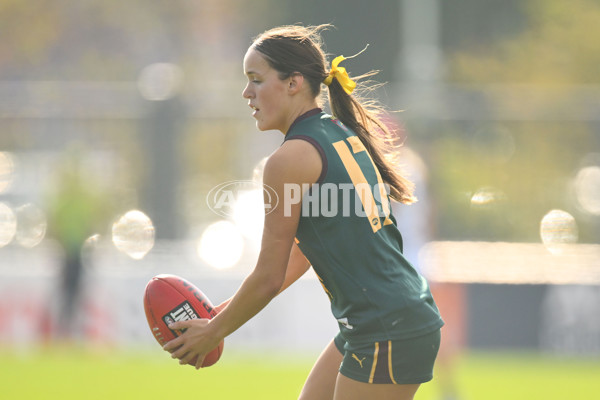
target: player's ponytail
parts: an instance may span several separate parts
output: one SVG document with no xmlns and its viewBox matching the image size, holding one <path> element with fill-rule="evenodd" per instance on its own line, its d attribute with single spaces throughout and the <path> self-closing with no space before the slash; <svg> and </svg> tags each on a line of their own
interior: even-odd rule
<svg viewBox="0 0 600 400">
<path fill-rule="evenodd" d="M 392 162 L 393 154 L 399 150 L 392 147 L 393 139 L 390 130 L 380 118 L 383 108 L 377 101 L 362 99 L 352 94 L 353 90 L 348 90 L 350 79 L 344 69 L 342 74 L 330 72 L 324 82 L 329 88 L 329 102 L 332 114 L 349 128 L 355 132 L 371 156 L 381 175 L 383 181 L 390 186 L 390 197 L 399 202 L 407 204 L 413 203 L 416 199 L 413 194 L 414 186 L 412 182 L 399 173 L 398 167 Z M 372 76 L 378 72 L 374 71 L 350 80 L 355 84 L 361 79 Z M 359 90 L 372 90 L 368 85 L 359 84 Z M 337 67 L 335 60 L 332 64 L 332 71 Z"/>
<path fill-rule="evenodd" d="M 338 119 L 357 134 L 371 156 L 381 175 L 383 182 L 389 185 L 391 198 L 402 203 L 411 203 L 416 200 L 413 194 L 413 185 L 384 154 L 391 155 L 390 151 L 398 151 L 389 146 L 392 136 L 388 128 L 381 120 L 382 107 L 375 101 L 362 99 L 352 93 L 356 85 L 355 81 L 374 75 L 375 71 L 350 80 L 344 68 L 337 66 L 345 58 L 341 56 L 333 60 L 331 70 L 327 70 L 325 54 L 322 49 L 321 31 L 332 26 L 328 24 L 306 27 L 295 25 L 283 26 L 271 29 L 256 37 L 251 47 L 263 55 L 271 67 L 278 71 L 280 79 L 285 79 L 296 73 L 302 74 L 310 86 L 312 94 L 317 98 L 320 93 L 322 82 L 329 87 L 329 102 L 333 116 Z M 373 89 L 367 85 L 360 83 L 359 91 Z"/>
</svg>

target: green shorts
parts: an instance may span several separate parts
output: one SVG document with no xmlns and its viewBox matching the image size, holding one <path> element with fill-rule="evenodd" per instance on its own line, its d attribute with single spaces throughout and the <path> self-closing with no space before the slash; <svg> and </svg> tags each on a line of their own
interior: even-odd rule
<svg viewBox="0 0 600 400">
<path fill-rule="evenodd" d="M 335 337 L 334 342 L 338 349 L 344 356 L 339 372 L 347 377 L 361 382 L 379 384 L 415 384 L 430 381 L 433 377 L 433 368 L 440 344 L 440 329 L 422 336 L 407 339 L 383 341 L 379 342 L 355 345 L 348 342 L 339 334 Z"/>
</svg>

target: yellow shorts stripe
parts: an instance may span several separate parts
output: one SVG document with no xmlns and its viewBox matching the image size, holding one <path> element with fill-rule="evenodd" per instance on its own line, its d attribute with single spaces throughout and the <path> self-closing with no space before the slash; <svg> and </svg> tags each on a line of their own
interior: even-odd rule
<svg viewBox="0 0 600 400">
<path fill-rule="evenodd" d="M 388 341 L 388 368 L 391 381 L 395 384 L 397 384 L 397 383 L 394 378 L 393 374 L 392 357 L 392 341 Z"/>
<path fill-rule="evenodd" d="M 375 347 L 373 359 L 373 362 L 370 374 L 368 383 L 373 383 L 373 380 L 377 364 L 378 360 L 379 347 L 379 343 L 377 342 L 375 342 Z"/>
</svg>

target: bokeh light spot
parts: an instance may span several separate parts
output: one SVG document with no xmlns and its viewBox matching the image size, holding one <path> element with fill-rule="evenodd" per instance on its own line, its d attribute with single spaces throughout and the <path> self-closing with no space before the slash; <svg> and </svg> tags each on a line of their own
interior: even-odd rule
<svg viewBox="0 0 600 400">
<path fill-rule="evenodd" d="M 13 239 L 16 233 L 17 227 L 17 219 L 15 214 L 13 210 L 8 205 L 4 203 L 0 203 L 0 248 L 5 246 L 9 244 Z"/>
<path fill-rule="evenodd" d="M 546 248 L 553 254 L 561 254 L 567 246 L 577 242 L 578 238 L 578 230 L 575 218 L 567 212 L 562 210 L 552 210 L 545 215 L 542 220 L 540 226 L 540 231 L 541 239 Z"/>
<path fill-rule="evenodd" d="M 249 238 L 255 241 L 260 242 L 262 234 L 264 223 L 265 212 L 263 194 L 263 190 L 257 189 L 239 193 L 234 205 L 232 216 L 234 222 L 244 236 Z"/>
<path fill-rule="evenodd" d="M 183 80 L 183 72 L 177 65 L 169 63 L 155 63 L 145 67 L 141 72 L 138 81 L 138 88 L 143 98 L 153 101 L 160 101 L 167 100 L 175 96 L 180 90 Z"/>
<path fill-rule="evenodd" d="M 5 152 L 0 152 L 0 193 L 6 192 L 11 186 L 14 180 L 15 170 L 15 162 L 14 158 L 11 153 Z"/>
<path fill-rule="evenodd" d="M 95 249 L 99 247 L 102 239 L 102 236 L 99 234 L 93 234 L 86 239 L 83 246 L 86 250 L 91 249 Z"/>
<path fill-rule="evenodd" d="M 47 219 L 45 213 L 38 207 L 32 203 L 28 203 L 17 208 L 16 211 L 17 224 L 16 235 L 16 241 L 22 246 L 28 248 L 32 248 L 38 245 L 45 237 L 47 228 Z"/>
<path fill-rule="evenodd" d="M 198 243 L 197 251 L 200 258 L 214 268 L 219 269 L 224 269 L 231 268 L 240 261 L 244 248 L 244 240 L 238 228 L 230 221 L 222 220 L 209 225 L 203 232 Z"/>
<path fill-rule="evenodd" d="M 478 208 L 491 208 L 497 205 L 506 199 L 506 195 L 499 189 L 490 186 L 486 186 L 478 189 L 471 197 L 471 206 Z"/>
<path fill-rule="evenodd" d="M 138 210 L 130 210 L 122 216 L 112 225 L 112 240 L 117 249 L 134 259 L 140 260 L 153 248 L 155 240 L 155 230 L 152 220 L 145 214 Z"/>
<path fill-rule="evenodd" d="M 578 203 L 585 212 L 595 215 L 600 215 L 600 166 L 588 166 L 579 170 L 575 179 L 574 184 L 575 192 Z"/>
</svg>

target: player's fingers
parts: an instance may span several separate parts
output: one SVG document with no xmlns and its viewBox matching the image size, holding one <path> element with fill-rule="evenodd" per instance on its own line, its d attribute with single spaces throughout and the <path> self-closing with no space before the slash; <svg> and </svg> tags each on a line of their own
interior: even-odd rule
<svg viewBox="0 0 600 400">
<path fill-rule="evenodd" d="M 199 355 L 197 359 L 197 361 L 195 367 L 197 370 L 201 368 L 202 368 L 203 360 L 204 362 L 205 355 Z"/>
<path fill-rule="evenodd" d="M 174 351 L 183 344 L 184 343 L 182 343 L 184 339 L 180 336 L 166 343 L 163 347 L 164 350 L 172 353 Z"/>
<path fill-rule="evenodd" d="M 190 321 L 192 320 L 181 320 L 183 321 L 178 321 L 170 323 L 168 326 L 169 329 L 174 330 L 180 330 L 187 329 L 190 325 Z"/>
<path fill-rule="evenodd" d="M 188 354 L 189 350 L 189 346 L 182 345 L 182 346 L 171 353 L 171 357 L 174 358 L 180 359 L 181 360 Z"/>
<path fill-rule="evenodd" d="M 189 353 L 186 353 L 180 360 L 179 358 L 179 363 L 180 365 L 184 365 L 188 363 L 187 360 L 189 357 Z"/>
<path fill-rule="evenodd" d="M 181 357 L 179 363 L 182 365 L 188 364 L 195 356 L 196 355 L 192 352 L 188 352 Z"/>
</svg>

